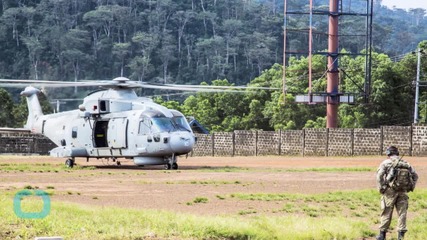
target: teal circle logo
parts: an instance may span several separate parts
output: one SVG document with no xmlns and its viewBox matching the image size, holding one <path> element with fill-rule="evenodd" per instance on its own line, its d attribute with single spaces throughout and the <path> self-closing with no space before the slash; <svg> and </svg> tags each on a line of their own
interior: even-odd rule
<svg viewBox="0 0 427 240">
<path fill-rule="evenodd" d="M 49 194 L 44 191 L 40 190 L 29 191 L 31 190 L 22 190 L 15 194 L 13 203 L 14 207 L 14 211 L 16 215 L 20 218 L 29 219 L 40 219 L 45 217 L 50 213 L 51 205 Z M 43 202 L 43 209 L 39 212 L 23 212 L 21 206 L 21 202 L 24 198 L 29 196 L 38 196 L 42 198 Z"/>
</svg>

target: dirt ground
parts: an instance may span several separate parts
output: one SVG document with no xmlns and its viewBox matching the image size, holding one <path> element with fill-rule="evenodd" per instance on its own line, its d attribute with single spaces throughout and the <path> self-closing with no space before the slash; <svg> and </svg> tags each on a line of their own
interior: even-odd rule
<svg viewBox="0 0 427 240">
<path fill-rule="evenodd" d="M 357 157 L 294 157 L 272 156 L 259 156 L 257 157 L 192 157 L 179 159 L 179 170 L 163 170 L 163 166 L 138 167 L 128 160 L 123 160 L 122 166 L 117 166 L 113 163 L 99 160 L 92 160 L 88 162 L 84 159 L 76 159 L 76 163 L 84 168 L 69 171 L 64 169 L 57 172 L 51 171 L 35 172 L 30 170 L 22 171 L 8 171 L 0 169 L 0 191 L 20 190 L 29 185 L 45 190 L 50 188 L 54 193 L 50 200 L 101 206 L 113 206 L 142 209 L 161 209 L 170 211 L 203 215 L 231 214 L 250 209 L 256 209 L 259 214 L 274 214 L 274 209 L 281 208 L 276 201 L 244 201 L 228 197 L 235 193 L 321 193 L 342 190 L 375 189 L 375 171 L 342 171 L 322 172 L 301 170 L 308 168 L 359 168 L 366 167 L 375 169 L 385 157 L 381 156 Z M 63 159 L 35 156 L 0 156 L 0 164 L 13 163 L 38 163 L 63 164 Z M 417 188 L 427 188 L 427 181 L 424 177 L 427 173 L 427 157 L 405 157 L 415 168 L 419 174 L 420 178 Z M 208 198 L 206 203 L 194 203 L 195 198 Z"/>
</svg>

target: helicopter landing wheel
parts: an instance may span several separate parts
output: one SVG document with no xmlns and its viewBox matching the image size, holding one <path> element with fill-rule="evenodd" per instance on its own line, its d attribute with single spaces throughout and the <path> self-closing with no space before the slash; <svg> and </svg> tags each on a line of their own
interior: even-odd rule
<svg viewBox="0 0 427 240">
<path fill-rule="evenodd" d="M 165 164 L 164 167 L 165 170 L 170 170 L 172 167 L 172 165 L 168 163 L 169 164 Z"/>
<path fill-rule="evenodd" d="M 120 163 L 122 162 L 118 161 L 116 162 L 117 166 L 120 166 L 122 164 Z"/>
<path fill-rule="evenodd" d="M 172 165 L 172 169 L 177 170 L 178 168 L 178 164 L 177 163 L 173 163 Z"/>
<path fill-rule="evenodd" d="M 68 159 L 65 161 L 65 165 L 70 168 L 73 168 L 74 164 L 74 160 L 72 159 Z"/>
</svg>

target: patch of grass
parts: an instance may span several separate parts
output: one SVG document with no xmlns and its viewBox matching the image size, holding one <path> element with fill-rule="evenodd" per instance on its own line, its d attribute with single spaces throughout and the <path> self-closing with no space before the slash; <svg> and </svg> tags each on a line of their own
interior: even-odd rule
<svg viewBox="0 0 427 240">
<path fill-rule="evenodd" d="M 191 181 L 166 181 L 165 184 L 192 184 L 197 185 L 195 184 L 202 185 L 214 185 L 219 186 L 219 185 L 238 184 L 242 184 L 241 182 L 237 180 L 235 181 L 229 181 L 211 180 L 193 180 Z"/>
<path fill-rule="evenodd" d="M 376 168 L 366 167 L 329 167 L 327 168 L 322 167 L 318 168 L 300 168 L 284 169 L 285 172 L 372 172 L 376 171 Z"/>
<path fill-rule="evenodd" d="M 219 200 L 223 200 L 227 198 L 225 197 L 220 195 L 216 195 L 216 196 Z"/>
<path fill-rule="evenodd" d="M 128 209 L 112 207 L 103 207 L 89 206 L 53 201 L 50 213 L 46 218 L 35 220 L 18 218 L 13 212 L 13 203 L 3 195 L 0 195 L 0 239 L 33 239 L 37 236 L 61 236 L 65 239 L 146 239 L 278 239 L 288 240 L 319 239 L 360 239 L 374 236 L 375 232 L 370 230 L 370 224 L 359 219 L 355 220 L 338 216 L 330 217 L 279 216 L 275 217 L 259 216 L 250 216 L 256 212 L 252 209 L 243 211 L 239 214 L 227 216 L 202 216 L 155 210 Z M 419 229 L 409 228 L 408 239 L 421 239 L 427 232 L 424 221 L 421 229 L 421 222 L 426 219 L 420 219 Z M 30 200 L 26 204 L 30 204 L 29 210 L 37 208 L 37 203 Z M 73 219 L 73 224 L 70 224 L 70 219 Z"/>
<path fill-rule="evenodd" d="M 61 172 L 70 172 L 78 170 L 93 170 L 97 168 L 93 167 L 84 167 L 77 165 L 73 168 L 71 169 L 66 167 L 65 164 L 60 163 L 56 164 L 46 163 L 0 163 L 0 172 L 4 171 L 5 172 L 9 171 L 20 172 L 46 173 L 47 171 L 48 173 L 52 172 L 56 173 Z"/>
<path fill-rule="evenodd" d="M 372 172 L 376 171 L 376 168 L 368 167 L 327 167 L 307 168 L 285 168 L 281 169 L 273 168 L 267 168 L 261 169 L 257 168 L 256 170 L 249 168 L 239 167 L 227 166 L 223 167 L 219 167 L 203 166 L 198 169 L 193 171 L 212 172 L 248 172 L 252 171 L 271 172 L 328 172 L 326 173 L 333 172 Z"/>
<path fill-rule="evenodd" d="M 196 197 L 193 201 L 193 203 L 207 203 L 208 202 L 208 198 L 204 197 Z"/>
<path fill-rule="evenodd" d="M 231 166 L 219 167 L 204 166 L 194 171 L 211 172 L 246 172 L 250 171 L 250 168 L 236 167 Z"/>
<path fill-rule="evenodd" d="M 255 210 L 248 209 L 250 210 L 243 210 L 238 212 L 239 215 L 244 215 L 255 214 L 258 212 Z"/>
<path fill-rule="evenodd" d="M 153 182 L 151 181 L 141 180 L 136 182 L 139 184 L 153 184 Z"/>
<path fill-rule="evenodd" d="M 369 223 L 370 226 L 378 225 L 380 210 L 380 194 L 375 190 L 361 190 L 359 191 L 341 191 L 318 194 L 294 194 L 282 193 L 272 194 L 260 193 L 256 194 L 236 193 L 229 195 L 232 198 L 250 201 L 270 201 L 283 202 L 283 207 L 275 210 L 271 210 L 272 213 L 280 213 L 286 216 L 303 216 L 313 218 L 334 217 L 339 216 L 350 219 L 359 219 L 364 222 Z M 417 190 L 413 193 L 409 193 L 410 198 L 409 211 L 418 219 L 423 219 L 422 217 L 427 215 L 427 190 Z M 425 224 L 427 224 L 427 217 L 425 217 Z M 394 214 L 396 219 L 396 212 Z M 427 234 L 427 229 L 425 233 Z"/>
<path fill-rule="evenodd" d="M 209 180 L 206 180 L 202 181 L 192 181 L 189 183 L 193 184 L 210 185 L 220 185 L 237 184 L 241 184 L 241 182 L 239 181 L 225 181 Z"/>
<path fill-rule="evenodd" d="M 52 201 L 51 213 L 45 218 L 36 220 L 18 218 L 14 213 L 10 194 L 0 191 L 0 239 L 33 239 L 37 236 L 48 236 L 59 235 L 67 239 L 166 239 L 294 239 L 298 240 L 311 239 L 355 239 L 372 238 L 376 232 L 375 226 L 378 222 L 379 207 L 374 213 L 360 209 L 362 215 L 370 214 L 374 216 L 360 217 L 342 214 L 346 211 L 350 211 L 346 206 L 349 200 L 354 206 L 369 207 L 373 205 L 379 205 L 379 194 L 370 190 L 360 191 L 336 192 L 325 194 L 317 194 L 288 196 L 289 200 L 283 200 L 283 208 L 290 209 L 293 213 L 280 212 L 278 216 L 253 216 L 255 209 L 244 210 L 237 214 L 226 216 L 204 216 L 176 213 L 166 211 L 125 209 L 125 208 L 89 206 Z M 427 199 L 427 190 L 418 190 L 410 194 L 410 211 L 419 210 L 411 215 L 407 238 L 417 240 L 425 239 L 427 235 L 427 209 L 422 207 L 420 200 Z M 40 207 L 40 200 L 34 199 L 27 199 L 24 203 L 27 211 L 36 210 Z M 327 215 L 322 208 L 337 209 L 333 216 Z M 304 196 L 310 196 L 313 201 L 309 202 L 304 201 Z M 334 201 L 321 202 L 326 199 Z M 364 206 L 365 201 L 370 206 Z M 69 219 L 74 219 L 71 225 Z M 302 212 L 303 207 L 307 213 Z"/>
</svg>

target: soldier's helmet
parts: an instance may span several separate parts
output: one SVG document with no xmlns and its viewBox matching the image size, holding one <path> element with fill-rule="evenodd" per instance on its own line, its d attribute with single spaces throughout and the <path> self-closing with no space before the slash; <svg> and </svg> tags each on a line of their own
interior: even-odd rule
<svg viewBox="0 0 427 240">
<path fill-rule="evenodd" d="M 394 146 L 391 146 L 387 147 L 386 151 L 386 155 L 389 156 L 394 155 L 398 156 L 399 154 L 398 148 Z"/>
</svg>

